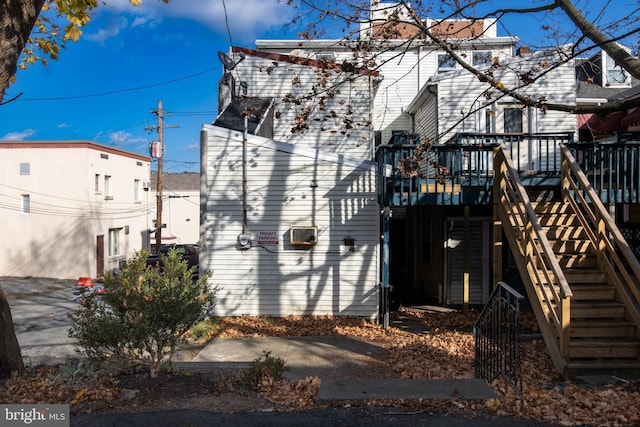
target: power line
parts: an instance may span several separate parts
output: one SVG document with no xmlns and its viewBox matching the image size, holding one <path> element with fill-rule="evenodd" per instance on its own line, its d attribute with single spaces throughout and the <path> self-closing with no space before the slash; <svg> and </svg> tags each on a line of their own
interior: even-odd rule
<svg viewBox="0 0 640 427">
<path fill-rule="evenodd" d="M 174 83 L 196 77 L 208 73 L 219 70 L 220 66 L 215 66 L 217 67 L 207 69 L 190 75 L 166 81 L 148 85 L 109 91 L 92 94 L 56 97 L 36 98 L 19 98 L 15 101 L 52 101 L 89 98 L 104 96 L 147 89 Z"/>
</svg>

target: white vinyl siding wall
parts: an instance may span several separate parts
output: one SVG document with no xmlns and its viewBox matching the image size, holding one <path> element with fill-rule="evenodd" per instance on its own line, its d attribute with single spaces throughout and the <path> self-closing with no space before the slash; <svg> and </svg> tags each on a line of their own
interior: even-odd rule
<svg viewBox="0 0 640 427">
<path fill-rule="evenodd" d="M 274 126 L 273 139 L 294 144 L 302 143 L 306 146 L 329 152 L 339 153 L 354 158 L 373 158 L 370 103 L 373 81 L 378 78 L 362 74 L 356 77 L 349 73 L 339 73 L 314 66 L 308 66 L 247 55 L 246 59 L 234 70 L 237 81 L 244 81 L 248 83 L 247 95 L 251 97 L 274 98 Z M 292 130 L 304 115 L 307 108 L 310 112 L 307 122 L 308 128 Z M 329 90 L 333 95 L 321 105 L 320 100 Z M 312 86 L 318 94 L 309 99 L 304 99 L 313 93 Z M 326 85 L 320 85 L 318 81 L 326 81 Z M 294 102 L 284 102 L 285 97 Z"/>
<path fill-rule="evenodd" d="M 355 160 L 254 136 L 248 138 L 247 205 L 248 230 L 253 246 L 247 250 L 237 249 L 237 237 L 243 230 L 242 197 L 242 133 L 206 125 L 201 133 L 203 185 L 201 195 L 202 234 L 201 243 L 201 267 L 212 271 L 211 286 L 220 286 L 214 314 L 224 316 L 249 315 L 281 316 L 311 314 L 349 315 L 375 319 L 378 311 L 379 215 L 375 184 L 375 167 L 371 162 Z M 313 226 L 318 226 L 318 243 L 309 249 L 296 249 L 289 244 L 289 226 Z M 257 245 L 260 231 L 277 233 L 278 244 Z M 355 249 L 352 253 L 343 244 L 345 238 L 355 238 Z"/>
</svg>

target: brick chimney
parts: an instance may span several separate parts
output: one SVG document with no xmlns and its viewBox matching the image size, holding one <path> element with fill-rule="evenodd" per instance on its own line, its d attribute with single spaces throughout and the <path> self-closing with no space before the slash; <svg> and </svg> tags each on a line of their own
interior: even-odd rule
<svg viewBox="0 0 640 427">
<path fill-rule="evenodd" d="M 522 45 L 524 46 L 520 46 L 516 51 L 516 55 L 519 56 L 526 56 L 531 54 L 531 50 L 528 46 Z"/>
</svg>

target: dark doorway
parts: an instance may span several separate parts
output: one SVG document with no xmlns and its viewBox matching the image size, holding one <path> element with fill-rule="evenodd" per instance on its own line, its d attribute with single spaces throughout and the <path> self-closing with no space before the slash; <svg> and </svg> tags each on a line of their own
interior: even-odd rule
<svg viewBox="0 0 640 427">
<path fill-rule="evenodd" d="M 96 239 L 96 260 L 97 276 L 99 277 L 103 275 L 104 273 L 105 258 L 104 257 L 104 235 L 98 235 Z"/>
</svg>

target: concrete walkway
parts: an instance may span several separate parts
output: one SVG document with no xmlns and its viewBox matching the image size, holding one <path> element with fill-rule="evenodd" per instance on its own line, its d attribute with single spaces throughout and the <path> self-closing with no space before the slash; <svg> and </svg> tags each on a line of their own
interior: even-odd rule
<svg viewBox="0 0 640 427">
<path fill-rule="evenodd" d="M 376 372 L 377 360 L 373 356 L 382 354 L 386 349 L 353 338 L 336 336 L 322 336 L 323 337 L 249 338 L 234 339 L 230 338 L 214 339 L 190 362 L 179 362 L 175 364 L 179 368 L 199 370 L 248 367 L 253 360 L 263 357 L 267 351 L 271 357 L 283 359 L 288 369 L 284 377 L 293 381 L 310 376 L 318 376 L 322 380 L 317 398 L 318 404 L 339 400 L 387 399 L 446 399 L 483 400 L 497 397 L 491 388 L 485 381 L 477 379 L 445 379 L 425 380 L 386 378 L 385 373 Z M 362 375 L 353 376 L 356 371 Z"/>
</svg>

